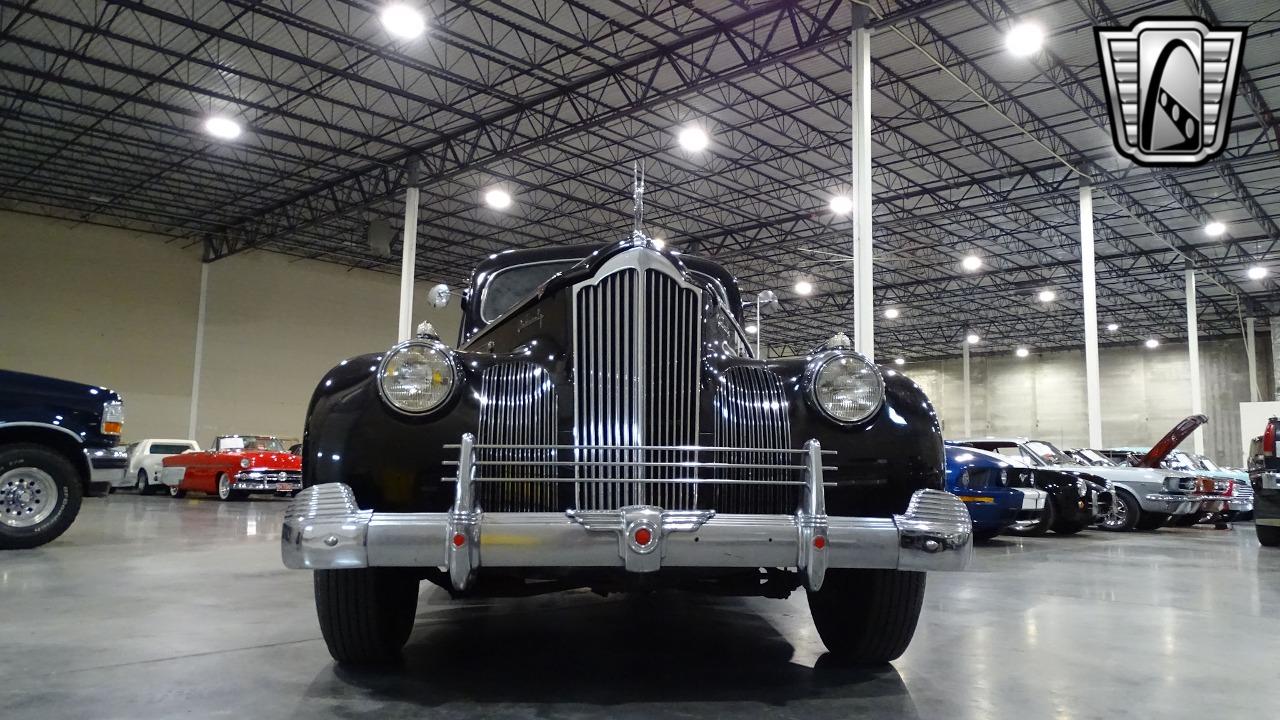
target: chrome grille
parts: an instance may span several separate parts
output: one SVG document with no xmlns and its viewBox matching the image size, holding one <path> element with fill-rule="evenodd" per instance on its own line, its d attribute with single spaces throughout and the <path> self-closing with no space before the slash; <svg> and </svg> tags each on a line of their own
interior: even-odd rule
<svg viewBox="0 0 1280 720">
<path fill-rule="evenodd" d="M 609 448 L 579 450 L 575 460 L 601 464 L 577 465 L 575 479 L 597 481 L 576 484 L 575 507 L 579 509 L 612 509 L 644 503 L 670 509 L 694 509 L 697 505 L 697 486 L 686 483 L 664 483 L 651 481 L 678 478 L 688 471 L 676 465 L 654 466 L 645 463 L 682 463 L 695 459 L 692 451 L 660 448 L 698 445 L 699 354 L 701 331 L 700 291 L 659 269 L 668 262 L 650 251 L 639 249 L 627 254 L 638 260 L 580 285 L 574 291 L 575 434 L 576 444 Z"/>
<path fill-rule="evenodd" d="M 476 459 L 495 463 L 479 463 L 477 472 L 480 477 L 493 480 L 512 478 L 512 482 L 485 482 L 478 484 L 478 501 L 482 509 L 493 511 L 556 511 L 562 509 L 558 501 L 558 485 L 555 481 L 554 448 L 556 437 L 556 391 L 549 374 L 542 368 L 532 363 L 521 361 L 500 364 L 486 368 L 481 379 L 481 406 L 477 439 L 479 444 L 491 446 L 524 446 L 520 447 L 488 447 L 478 450 Z M 529 482 L 541 478 L 548 478 L 547 482 Z"/>
<path fill-rule="evenodd" d="M 733 367 L 726 372 L 714 399 L 716 446 L 748 448 L 792 448 L 788 403 L 781 379 L 773 372 L 761 367 Z M 724 513 L 793 513 L 800 503 L 800 488 L 780 484 L 761 485 L 717 485 L 712 487 L 710 502 L 703 505 Z M 771 483 L 788 479 L 786 470 L 777 469 L 736 468 L 723 471 L 722 477 Z M 780 465 L 786 463 L 786 456 L 777 452 L 744 450 L 734 461 L 745 464 Z"/>
</svg>

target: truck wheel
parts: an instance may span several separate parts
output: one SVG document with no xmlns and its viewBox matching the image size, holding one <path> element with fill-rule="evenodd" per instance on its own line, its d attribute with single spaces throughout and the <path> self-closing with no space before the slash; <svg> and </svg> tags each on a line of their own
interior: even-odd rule
<svg viewBox="0 0 1280 720">
<path fill-rule="evenodd" d="M 371 664 L 392 662 L 397 659 L 413 628 L 418 600 L 419 580 L 403 571 L 386 568 L 351 569 L 314 571 L 314 593 L 318 619 L 328 649 L 335 661 L 345 664 Z"/>
<path fill-rule="evenodd" d="M 1153 531 L 1163 526 L 1171 518 L 1170 514 L 1143 512 L 1135 525 L 1135 529 L 1142 531 Z"/>
<path fill-rule="evenodd" d="M 813 620 L 820 636 L 831 654 L 842 661 L 859 665 L 879 665 L 898 659 L 907 648 L 913 636 L 921 609 L 925 590 L 925 573 L 876 569 L 832 569 L 827 571 L 822 590 L 808 593 L 808 600 Z"/>
<path fill-rule="evenodd" d="M 40 445 L 17 443 L 0 446 L 0 549 L 32 548 L 47 543 L 61 535 L 73 522 L 81 506 L 82 490 L 77 471 L 66 458 Z"/>
<path fill-rule="evenodd" d="M 1113 499 L 1111 511 L 1102 517 L 1099 524 L 1102 529 L 1112 531 L 1131 531 L 1135 528 L 1142 514 L 1141 508 L 1136 499 L 1128 491 L 1117 488 Z"/>
<path fill-rule="evenodd" d="M 150 495 L 154 492 L 149 481 L 148 475 L 145 469 L 140 469 L 138 475 L 136 486 L 137 493 L 140 495 Z"/>
<path fill-rule="evenodd" d="M 1280 527 L 1255 525 L 1255 529 L 1259 543 L 1263 546 L 1272 547 L 1280 546 Z"/>
</svg>

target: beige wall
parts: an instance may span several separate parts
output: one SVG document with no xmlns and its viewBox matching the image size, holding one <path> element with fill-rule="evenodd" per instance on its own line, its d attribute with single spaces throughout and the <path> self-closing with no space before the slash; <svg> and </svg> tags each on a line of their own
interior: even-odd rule
<svg viewBox="0 0 1280 720">
<path fill-rule="evenodd" d="M 126 405 L 126 439 L 187 436 L 201 267 L 199 250 L 160 236 L 20 214 L 0 213 L 0 367 L 105 385 L 124 394 Z M 318 378 L 335 363 L 348 356 L 387 348 L 395 339 L 399 287 L 395 276 L 251 251 L 210 265 L 196 439 L 205 444 L 218 433 L 245 432 L 300 437 L 307 399 Z M 456 300 L 443 312 L 425 305 L 427 284 L 419 283 L 415 293 L 415 318 L 432 320 L 447 339 L 456 337 L 458 316 Z"/>
<path fill-rule="evenodd" d="M 971 423 L 973 435 L 1037 436 L 1068 448 L 1087 445 L 1087 409 L 1084 394 L 1084 362 L 1081 350 L 1034 354 L 1024 360 L 1003 354 L 971 357 Z M 1142 348 L 1103 348 L 1100 353 L 1103 444 L 1110 446 L 1150 446 L 1190 412 L 1189 365 L 1185 344 L 1165 344 L 1153 351 Z M 1211 422 L 1197 433 L 1203 433 L 1205 452 L 1221 462 L 1239 463 L 1239 403 L 1249 400 L 1247 365 L 1242 339 L 1200 342 L 1203 410 Z M 946 438 L 964 437 L 962 364 L 959 358 L 909 364 L 902 369 L 926 391 L 941 417 Z M 1259 353 L 1260 394 L 1269 398 L 1269 354 Z M 1190 438 L 1184 447 L 1193 447 Z"/>
</svg>

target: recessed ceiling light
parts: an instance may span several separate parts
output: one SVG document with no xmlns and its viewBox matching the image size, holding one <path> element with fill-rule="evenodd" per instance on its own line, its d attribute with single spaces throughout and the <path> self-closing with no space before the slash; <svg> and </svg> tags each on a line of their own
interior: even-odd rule
<svg viewBox="0 0 1280 720">
<path fill-rule="evenodd" d="M 1116 323 L 1111 323 L 1106 326 L 1107 331 L 1111 332 L 1115 332 L 1119 329 L 1119 325 Z"/>
<path fill-rule="evenodd" d="M 1038 24 L 1027 22 L 1022 22 L 1010 28 L 1005 39 L 1006 48 L 1013 54 L 1020 57 L 1027 57 L 1039 51 L 1043 45 L 1044 39 L 1044 31 Z"/>
<path fill-rule="evenodd" d="M 1017 357 L 1024 358 L 1029 356 L 1029 352 L 1028 348 L 1024 347 L 1019 347 L 1015 350 L 1015 354 Z"/>
<path fill-rule="evenodd" d="M 651 242 L 655 248 L 660 250 L 666 247 L 665 241 L 661 238 L 651 238 Z"/>
<path fill-rule="evenodd" d="M 1260 280 L 1266 277 L 1269 272 L 1267 268 L 1255 265 L 1248 268 L 1247 275 L 1251 280 Z"/>
<path fill-rule="evenodd" d="M 796 283 L 794 287 L 795 292 L 800 295 L 810 295 L 813 291 L 813 286 L 810 282 L 802 280 Z"/>
<path fill-rule="evenodd" d="M 891 307 L 885 310 L 883 314 L 886 319 L 894 319 L 899 318 L 900 312 L 897 308 Z"/>
<path fill-rule="evenodd" d="M 759 331 L 755 324 L 745 326 L 745 332 L 749 334 L 755 334 Z"/>
<path fill-rule="evenodd" d="M 897 365 L 904 365 L 905 363 L 905 359 L 901 357 L 898 357 L 894 359 L 894 364 Z"/>
<path fill-rule="evenodd" d="M 424 15 L 417 9 L 407 4 L 401 3 L 395 3 L 385 7 L 380 14 L 380 19 L 387 32 L 402 39 L 412 39 L 421 35 L 425 30 L 426 21 Z"/>
<path fill-rule="evenodd" d="M 849 214 L 853 209 L 853 203 L 852 199 L 844 195 L 837 195 L 832 197 L 829 203 L 830 210 L 835 214 L 841 216 Z"/>
<path fill-rule="evenodd" d="M 499 210 L 508 208 L 512 203 L 512 196 L 504 190 L 499 188 L 494 188 L 487 191 L 484 195 L 484 201 L 491 207 Z"/>
<path fill-rule="evenodd" d="M 969 333 L 966 337 L 966 342 L 969 344 L 977 344 L 980 340 L 980 336 L 975 333 Z"/>
<path fill-rule="evenodd" d="M 1043 303 L 1049 303 L 1056 300 L 1056 293 L 1052 290 L 1041 290 L 1037 296 L 1038 300 Z"/>
<path fill-rule="evenodd" d="M 696 126 L 689 126 L 682 129 L 678 134 L 677 138 L 680 145 L 685 149 L 692 152 L 699 152 L 705 149 L 709 144 L 709 137 L 705 131 Z"/>
<path fill-rule="evenodd" d="M 967 271 L 976 271 L 982 267 L 982 261 L 977 255 L 969 255 L 964 257 L 961 263 L 963 269 Z"/>
<path fill-rule="evenodd" d="M 216 138 L 226 140 L 232 140 L 238 137 L 241 133 L 241 127 L 237 122 L 228 118 L 219 116 L 216 116 L 206 119 L 203 125 L 205 132 Z"/>
<path fill-rule="evenodd" d="M 1226 230 L 1226 227 L 1224 223 L 1216 221 L 1211 221 L 1205 225 L 1204 230 L 1206 234 L 1212 237 L 1218 237 L 1224 234 Z"/>
<path fill-rule="evenodd" d="M 1144 343 L 1147 348 L 1153 349 L 1159 346 L 1159 340 L 1155 338 L 1149 338 Z"/>
</svg>

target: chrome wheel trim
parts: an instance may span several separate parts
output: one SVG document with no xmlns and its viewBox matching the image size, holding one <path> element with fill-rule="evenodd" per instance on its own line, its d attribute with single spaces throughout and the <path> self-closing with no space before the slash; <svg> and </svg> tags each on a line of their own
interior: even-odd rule
<svg viewBox="0 0 1280 720">
<path fill-rule="evenodd" d="M 1103 525 L 1109 528 L 1119 528 L 1124 526 L 1128 519 L 1128 506 L 1118 495 L 1113 498 L 1110 511 L 1103 518 Z"/>
<path fill-rule="evenodd" d="M 177 485 L 168 485 L 168 490 L 171 497 L 177 497 L 180 490 Z"/>
<path fill-rule="evenodd" d="M 223 474 L 218 477 L 217 493 L 218 497 L 223 500 L 228 500 L 231 494 L 230 481 L 228 475 Z"/>
<path fill-rule="evenodd" d="M 57 507 L 59 498 L 58 487 L 52 476 L 43 470 L 33 467 L 19 467 L 0 475 L 0 523 L 8 527 L 19 528 L 27 528 L 37 525 L 47 519 Z"/>
</svg>

